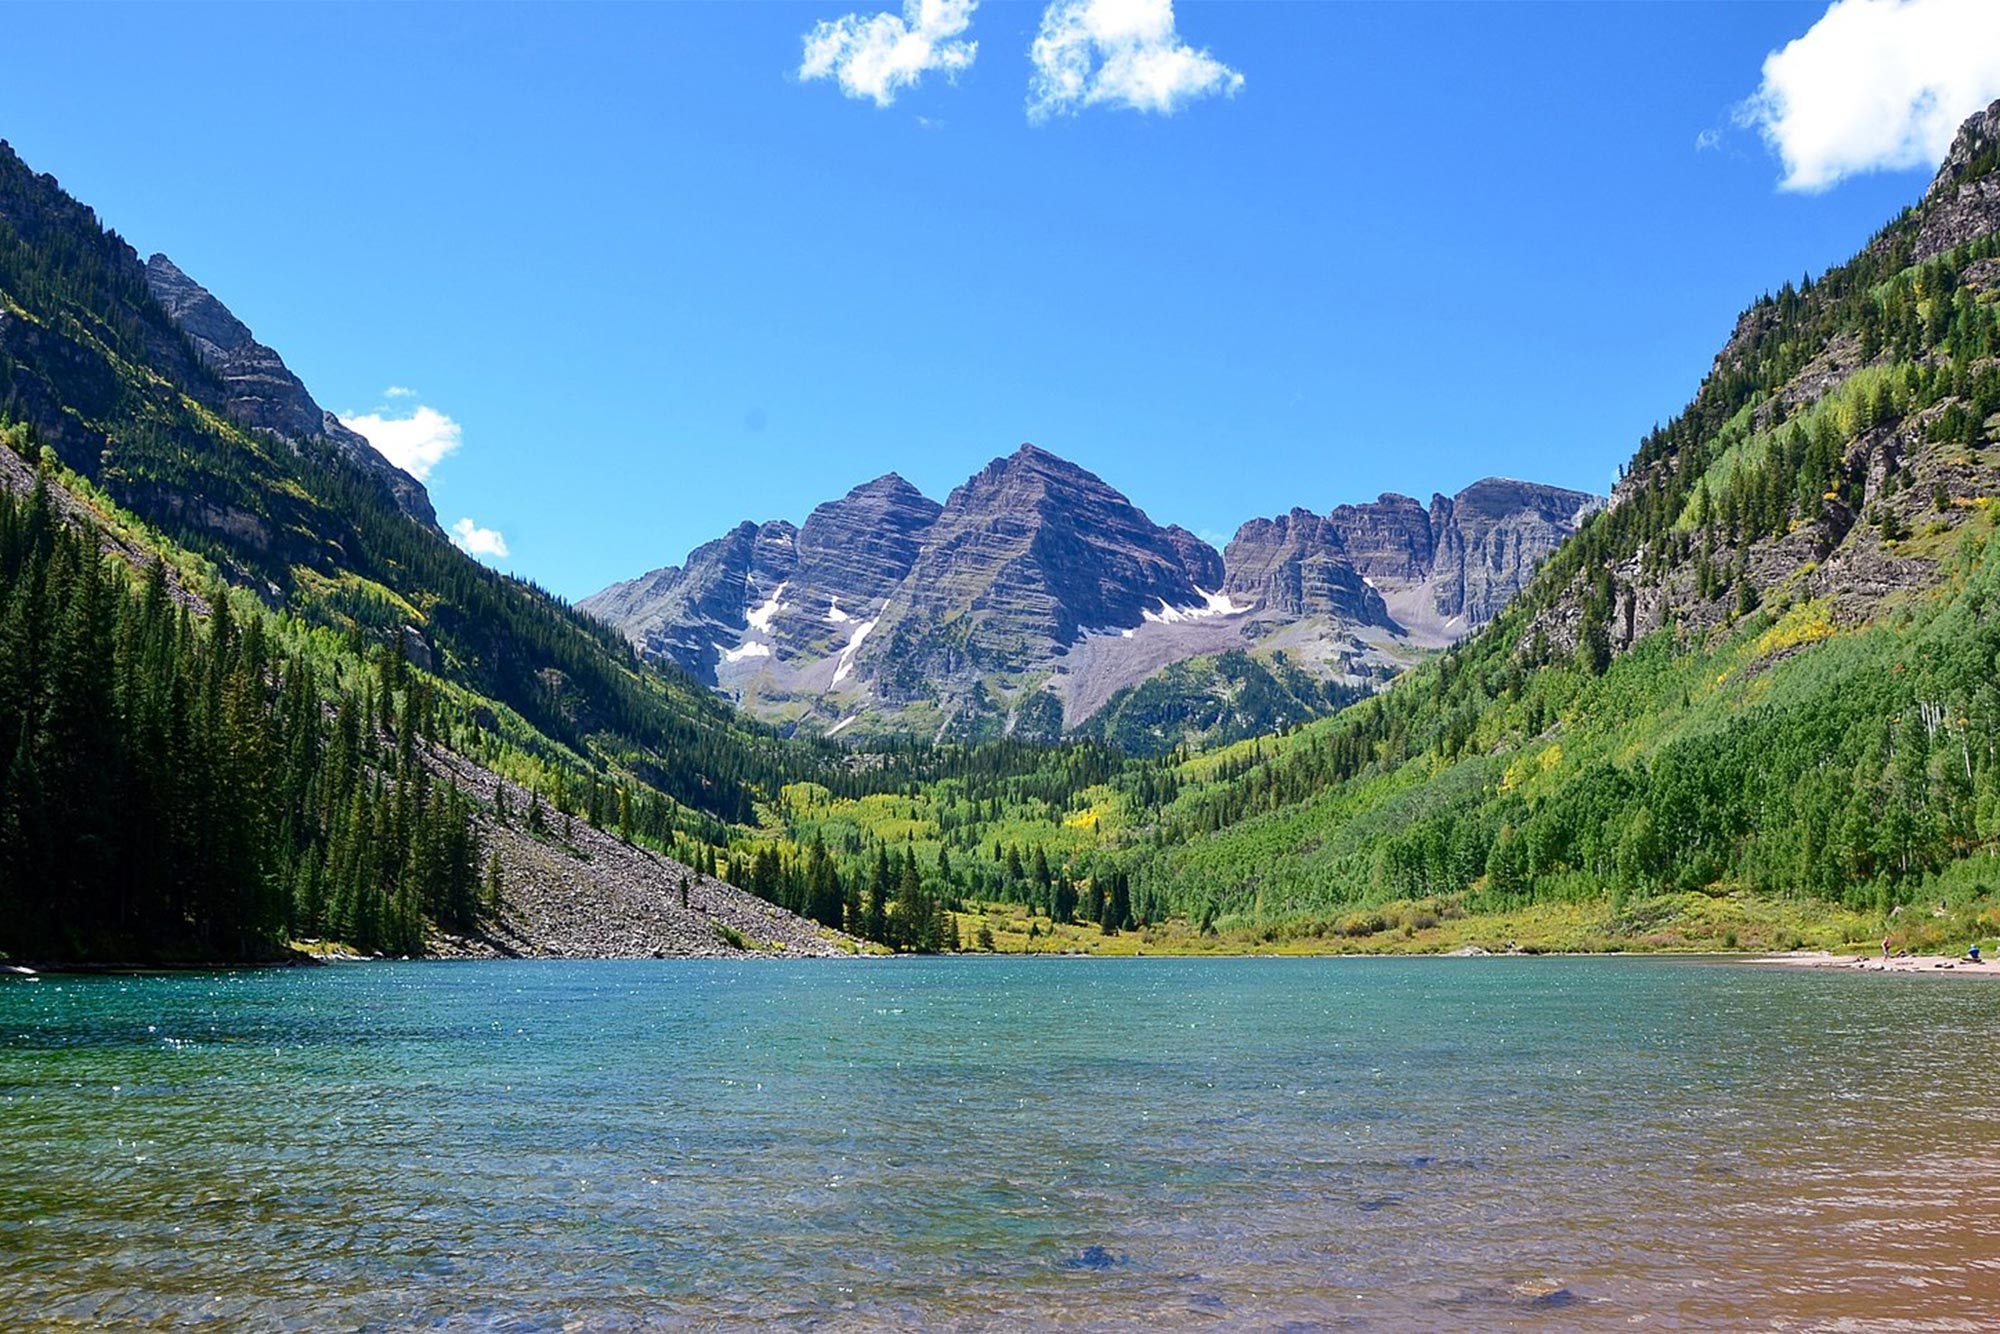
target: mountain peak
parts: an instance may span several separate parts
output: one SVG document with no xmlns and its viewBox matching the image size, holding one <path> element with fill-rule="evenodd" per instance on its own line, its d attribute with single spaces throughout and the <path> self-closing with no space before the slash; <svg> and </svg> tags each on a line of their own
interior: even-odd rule
<svg viewBox="0 0 2000 1334">
<path fill-rule="evenodd" d="M 176 325 L 193 340 L 203 360 L 216 370 L 229 354 L 257 346 L 252 331 L 206 288 L 184 272 L 164 253 L 154 253 L 146 262 L 146 285 Z M 284 434 L 305 438 L 319 432 L 321 411 L 301 384 L 280 385 L 274 375 L 272 388 L 278 391 L 254 424 L 268 425 Z"/>
<path fill-rule="evenodd" d="M 1921 262 L 2000 231 L 2000 100 L 1965 120 L 1915 214 L 1917 230 L 1911 258 Z M 1898 234 L 1901 228 L 1892 228 L 1884 237 Z"/>
<path fill-rule="evenodd" d="M 2000 100 L 1996 100 L 1984 110 L 1973 114 L 1962 123 L 1948 152 L 1925 195 L 1926 201 L 1932 200 L 1969 181 L 1991 173 L 2000 162 L 2000 126 Z"/>
<path fill-rule="evenodd" d="M 1072 723 L 1088 716 L 1114 692 L 1147 679 L 1171 661 L 1277 643 L 1310 659 L 1313 670 L 1368 675 L 1391 662 L 1352 634 L 1370 626 L 1423 647 L 1442 645 L 1489 617 L 1568 531 L 1582 494 L 1490 477 L 1459 493 L 1467 511 L 1454 520 L 1452 498 L 1438 496 L 1430 510 L 1402 492 L 1323 515 L 1303 507 L 1245 524 L 1224 553 L 1185 527 L 1157 524 L 1104 479 L 1042 447 L 1025 442 L 966 479 L 939 506 L 895 473 L 884 474 L 816 507 L 801 526 L 744 524 L 671 568 L 608 589 L 580 603 L 655 657 L 667 657 L 755 707 L 792 713 L 803 707 L 851 717 L 857 707 L 891 718 L 911 706 L 931 707 L 975 730 L 1021 706 L 1034 716 L 1048 691 Z M 1414 629 L 1384 601 L 1393 594 L 1422 615 Z"/>
<path fill-rule="evenodd" d="M 1094 474 L 1070 460 L 1032 443 L 1023 442 L 1014 453 L 1003 459 L 995 460 L 995 466 L 1004 471 L 1025 470 L 1048 475 L 1098 480 Z"/>
<path fill-rule="evenodd" d="M 923 493 L 915 486 L 897 472 L 891 471 L 854 487 L 847 494 L 847 498 L 875 497 L 911 499 L 923 499 Z"/>
</svg>

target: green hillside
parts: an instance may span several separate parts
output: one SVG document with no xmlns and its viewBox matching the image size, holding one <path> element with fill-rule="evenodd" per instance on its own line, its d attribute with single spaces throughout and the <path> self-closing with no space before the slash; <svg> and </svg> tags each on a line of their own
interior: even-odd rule
<svg viewBox="0 0 2000 1334">
<path fill-rule="evenodd" d="M 1351 905 L 1450 895 L 1472 910 L 1602 898 L 1624 911 L 1667 891 L 1751 892 L 1889 914 L 1902 904 L 1980 912 L 2000 888 L 2000 689 L 2000 549 L 1993 540 L 2000 460 L 2000 252 L 1989 216 L 1972 243 L 1921 256 L 1924 224 L 1955 196 L 1934 190 L 1926 206 L 1901 219 L 1850 264 L 1753 306 L 1687 411 L 1643 442 L 1608 511 L 1594 518 L 1496 625 L 1388 694 L 1291 738 L 1239 776 L 1186 789 L 1161 815 L 1162 850 L 1143 864 L 1138 899 L 1157 910 L 1256 918 L 1323 918 Z M 1990 149 L 1955 182 L 1961 188 L 1994 169 Z"/>
<path fill-rule="evenodd" d="M 1367 687 L 1326 679 L 1302 668 L 1281 649 L 1267 656 L 1236 650 L 1174 662 L 1150 679 L 1117 692 L 1076 734 L 1100 739 L 1133 755 L 1159 755 L 1180 748 L 1213 748 L 1333 713 L 1370 693 Z"/>
</svg>

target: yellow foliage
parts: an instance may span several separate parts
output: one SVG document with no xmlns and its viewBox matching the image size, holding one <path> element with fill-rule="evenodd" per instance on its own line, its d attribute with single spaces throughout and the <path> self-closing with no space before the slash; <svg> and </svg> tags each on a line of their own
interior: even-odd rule
<svg viewBox="0 0 2000 1334">
<path fill-rule="evenodd" d="M 1531 777 L 1534 757 L 1527 755 L 1522 755 L 1514 760 L 1503 773 L 1498 785 L 1498 790 L 1502 795 L 1511 792 Z"/>
<path fill-rule="evenodd" d="M 1830 617 L 1830 602 L 1821 597 L 1795 605 L 1755 641 L 1753 652 L 1760 657 L 1832 637 L 1838 631 Z"/>
<path fill-rule="evenodd" d="M 1503 774 L 1498 786 L 1501 793 L 1507 793 L 1520 788 L 1539 776 L 1551 772 L 1561 761 L 1563 753 L 1560 743 L 1555 743 L 1539 752 L 1521 755 L 1510 764 Z"/>
</svg>

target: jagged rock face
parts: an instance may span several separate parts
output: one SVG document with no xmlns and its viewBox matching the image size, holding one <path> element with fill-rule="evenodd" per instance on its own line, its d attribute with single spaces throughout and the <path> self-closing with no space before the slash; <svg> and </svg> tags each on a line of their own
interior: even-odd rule
<svg viewBox="0 0 2000 1334">
<path fill-rule="evenodd" d="M 2000 230 L 2000 170 L 1996 170 L 1996 155 L 2000 155 L 2000 100 L 1963 122 L 1946 157 L 1923 198 L 1924 215 L 1916 235 L 1914 256 L 1919 262 Z"/>
<path fill-rule="evenodd" d="M 762 594 L 769 597 L 779 584 L 792 578 L 798 566 L 797 538 L 799 530 L 789 522 L 778 520 L 756 526 L 750 549 L 750 565 L 746 588 L 751 595 Z"/>
<path fill-rule="evenodd" d="M 783 520 L 761 525 L 745 521 L 723 536 L 694 549 L 683 566 L 661 568 L 633 580 L 615 584 L 577 604 L 580 609 L 622 630 L 645 654 L 674 661 L 693 674 L 712 680 L 718 659 L 737 638 L 750 615 L 777 594 L 797 567 L 796 530 Z"/>
<path fill-rule="evenodd" d="M 344 459 L 380 480 L 406 515 L 435 527 L 435 512 L 422 484 L 388 462 L 362 437 L 320 407 L 275 350 L 257 341 L 249 329 L 215 297 L 176 266 L 165 254 L 154 254 L 145 265 L 147 287 L 172 320 L 188 336 L 202 362 L 218 377 L 224 387 L 226 411 L 244 425 L 271 432 L 295 443 L 323 437 Z"/>
<path fill-rule="evenodd" d="M 898 475 L 892 473 L 852 489 L 844 498 L 817 506 L 798 531 L 797 546 L 801 578 L 859 604 L 887 598 L 907 577 L 917 560 L 924 539 L 943 509 Z"/>
<path fill-rule="evenodd" d="M 864 709 L 892 715 L 918 707 L 977 736 L 980 718 L 1006 728 L 1078 726 L 1117 692 L 1190 657 L 1249 650 L 1279 652 L 1344 689 L 1371 688 L 1408 662 L 1406 649 L 1441 646 L 1489 618 L 1572 526 L 1589 495 L 1492 479 L 1426 508 L 1402 494 L 1320 515 L 1304 509 L 1245 524 L 1224 553 L 1182 527 L 1160 527 L 1097 476 L 1031 445 L 975 474 L 940 506 L 891 474 L 817 508 L 795 534 L 788 524 L 745 524 L 673 566 L 607 589 L 579 604 L 655 657 L 669 658 L 761 713 L 843 726 Z"/>
<path fill-rule="evenodd" d="M 997 460 L 952 493 L 938 518 L 867 662 L 879 660 L 896 638 L 952 624 L 980 665 L 999 670 L 1025 670 L 1050 651 L 1069 645 L 1086 630 L 1134 626 L 1150 611 L 1201 603 L 1181 549 L 1134 505 L 1096 476 L 1033 445 L 1023 445 L 1013 456 Z"/>
<path fill-rule="evenodd" d="M 323 412 L 274 350 L 256 341 L 250 330 L 207 290 L 189 278 L 165 254 L 154 254 L 146 263 L 147 285 L 177 325 L 189 335 L 203 361 L 220 376 L 228 392 L 227 405 L 231 414 L 245 424 L 293 439 L 306 439 L 323 433 Z"/>
<path fill-rule="evenodd" d="M 387 487 L 399 509 L 409 517 L 426 526 L 437 527 L 435 511 L 424 484 L 389 462 L 365 437 L 350 428 L 330 411 L 322 411 L 322 436 L 341 457 L 357 468 L 375 477 Z"/>
<path fill-rule="evenodd" d="M 794 657 L 814 657 L 836 652 L 851 642 L 857 629 L 872 620 L 909 574 L 918 557 L 923 540 L 942 508 L 899 476 L 890 474 L 852 489 L 845 497 L 817 506 L 796 534 L 796 568 L 770 618 L 769 636 L 778 650 Z"/>
<path fill-rule="evenodd" d="M 1222 555 L 1212 544 L 1179 525 L 1168 525 L 1163 531 L 1163 536 L 1179 557 L 1182 568 L 1196 588 L 1205 592 L 1219 591 L 1227 578 Z"/>
<path fill-rule="evenodd" d="M 0 141 L 0 223 L 31 249 L 52 245 L 88 245 L 117 283 L 103 294 L 156 373 L 205 405 L 254 429 L 273 431 L 297 445 L 309 439 L 325 439 L 337 456 L 376 479 L 406 514 L 434 526 L 434 513 L 421 485 L 389 464 L 358 435 L 344 427 L 334 428 L 275 352 L 257 343 L 238 319 L 162 255 L 147 263 L 114 233 L 101 232 L 94 212 L 64 193 L 54 177 L 32 172 L 4 141 Z M 114 411 L 118 380 L 99 346 L 81 343 L 62 330 L 0 309 L 0 355 L 38 373 L 15 376 L 16 414 L 35 423 L 66 464 L 98 481 L 115 442 L 93 423 Z M 231 540 L 248 538 L 258 550 L 269 550 L 275 536 L 257 523 L 244 524 L 241 510 L 155 484 L 129 492 L 125 498 L 186 516 Z M 164 392 L 157 381 L 146 392 Z"/>
<path fill-rule="evenodd" d="M 1340 532 L 1328 519 L 1302 508 L 1275 519 L 1254 519 L 1242 526 L 1223 554 L 1227 572 L 1225 592 L 1234 602 L 1253 604 L 1264 612 L 1293 617 L 1332 617 L 1360 624 L 1389 625 L 1391 620 L 1380 596 L 1346 558 Z"/>
<path fill-rule="evenodd" d="M 1441 617 L 1462 617 L 1470 628 L 1483 625 L 1497 616 L 1528 582 L 1539 567 L 1598 503 L 1590 493 L 1490 477 L 1474 484 L 1450 499 L 1434 497 L 1432 523 L 1436 554 L 1433 569 L 1433 607 Z"/>
<path fill-rule="evenodd" d="M 775 655 L 807 659 L 839 651 L 904 582 L 941 507 L 893 473 L 855 488 L 841 499 L 821 505 L 796 530 L 789 522 L 743 523 L 727 535 L 695 549 L 682 567 L 666 567 L 606 589 L 578 603 L 580 609 L 623 631 L 644 653 L 669 658 L 703 679 L 714 680 L 718 666 L 726 662 L 751 663 Z"/>
<path fill-rule="evenodd" d="M 1422 580 L 1432 568 L 1434 555 L 1433 517 L 1413 497 L 1385 492 L 1375 503 L 1337 506 L 1328 517 L 1328 524 L 1344 557 L 1360 574 L 1373 579 Z"/>
<path fill-rule="evenodd" d="M 1499 613 L 1598 500 L 1589 493 L 1489 477 L 1450 497 L 1435 494 L 1428 510 L 1410 496 L 1387 492 L 1373 503 L 1337 506 L 1324 520 L 1301 508 L 1280 520 L 1254 520 L 1241 529 L 1225 555 L 1232 597 L 1262 599 L 1268 608 L 1293 616 L 1332 616 L 1362 624 L 1390 625 L 1429 640 L 1450 640 L 1484 624 Z"/>
<path fill-rule="evenodd" d="M 1782 531 L 1732 535 L 1723 525 L 1710 526 L 1711 551 L 1691 534 L 1676 548 L 1670 536 L 1603 568 L 1583 571 L 1553 596 L 1542 600 L 1521 641 L 1561 655 L 1574 651 L 1600 576 L 1609 575 L 1612 594 L 1605 625 L 1610 652 L 1623 652 L 1652 633 L 1671 628 L 1687 642 L 1742 621 L 1745 600 L 1763 607 L 1816 603 L 1833 624 L 1847 626 L 1874 622 L 1888 602 L 1939 589 L 1939 554 L 1957 545 L 1947 534 L 1981 512 L 1982 498 L 2000 491 L 2000 451 L 1937 439 L 1933 427 L 1949 413 L 1963 411 L 1977 421 L 1991 420 L 1986 405 L 1960 388 L 1872 425 L 1857 425 L 1843 444 L 1825 495 L 1810 508 L 1793 504 Z M 2000 101 L 1965 120 L 1916 209 L 1880 232 L 1865 252 L 1916 264 L 2000 232 Z M 1769 430 L 1774 405 L 1793 417 L 1823 401 L 1863 370 L 1894 366 L 1911 353 L 1886 347 L 1869 354 L 1851 322 L 1814 344 L 1769 296 L 1744 312 L 1713 366 L 1711 377 L 1752 374 L 1782 345 L 1792 378 L 1772 386 L 1751 421 Z M 1627 470 L 1608 503 L 1614 513 L 1691 463 L 1683 448 Z M 1956 275 L 1962 290 L 1984 305 L 2000 298 L 2000 261 L 1990 257 L 1965 264 Z M 1916 360 L 1940 367 L 1955 359 L 1941 344 L 1920 348 Z M 1923 533 L 1914 543 L 1889 535 Z"/>
</svg>

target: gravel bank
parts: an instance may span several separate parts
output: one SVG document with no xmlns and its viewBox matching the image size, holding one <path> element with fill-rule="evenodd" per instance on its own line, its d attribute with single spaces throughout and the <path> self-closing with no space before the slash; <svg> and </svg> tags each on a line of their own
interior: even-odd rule
<svg viewBox="0 0 2000 1334">
<path fill-rule="evenodd" d="M 502 779 L 460 756 L 435 749 L 428 758 L 436 775 L 449 778 L 487 807 L 475 820 L 489 852 L 497 849 L 502 863 L 503 907 L 499 920 L 477 938 L 435 934 L 429 952 L 438 957 L 656 958 L 673 957 L 843 957 L 859 951 L 859 943 L 655 852 L 627 844 L 581 820 L 552 815 L 550 834 L 538 840 L 523 829 L 532 794 L 514 783 L 505 783 L 512 824 L 500 825 L 490 812 Z M 751 947 L 746 951 L 730 944 L 718 924 L 740 934 Z M 681 885 L 687 886 L 687 907 L 682 906 Z"/>
</svg>

